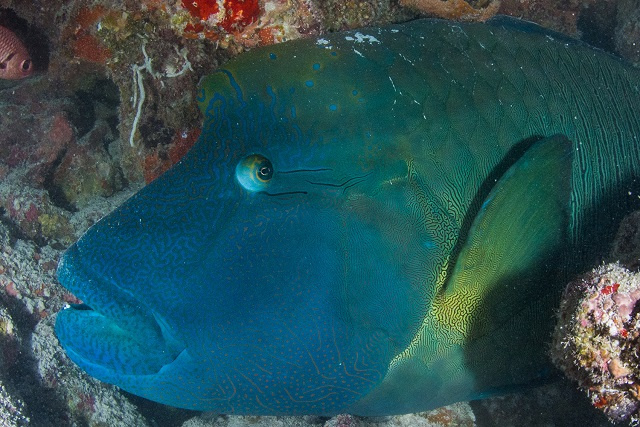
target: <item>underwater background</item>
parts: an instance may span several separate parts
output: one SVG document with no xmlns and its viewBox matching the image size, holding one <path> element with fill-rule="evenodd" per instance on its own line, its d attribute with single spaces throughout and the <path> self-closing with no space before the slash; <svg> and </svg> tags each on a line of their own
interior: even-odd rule
<svg viewBox="0 0 640 427">
<path fill-rule="evenodd" d="M 0 80 L 0 425 L 7 426 L 393 426 L 610 425 L 607 415 L 617 421 L 637 417 L 640 388 L 634 385 L 640 365 L 620 367 L 609 346 L 595 358 L 572 359 L 566 368 L 562 349 L 575 350 L 587 336 L 618 350 L 637 345 L 636 324 L 617 329 L 615 345 L 597 328 L 584 327 L 576 338 L 558 337 L 553 345 L 555 359 L 574 381 L 565 379 L 496 398 L 454 405 L 419 414 L 376 418 L 345 416 L 268 417 L 219 415 L 171 408 L 123 392 L 88 376 L 67 358 L 53 331 L 56 314 L 66 305 L 80 302 L 57 283 L 56 270 L 61 253 L 81 236 L 85 230 L 179 160 L 199 137 L 202 118 L 195 103 L 197 82 L 227 60 L 251 48 L 324 33 L 430 17 L 481 22 L 499 13 L 529 20 L 612 53 L 640 66 L 640 4 L 634 0 L 476 0 L 244 0 L 161 0 L 51 1 L 0 0 L 0 26 L 10 31 L 29 53 L 34 70 L 23 78 Z M 630 316 L 640 293 L 634 294 L 638 279 L 612 267 L 602 269 L 578 281 L 582 293 L 571 293 L 560 321 L 573 328 L 577 316 L 594 316 L 588 308 L 579 310 L 584 299 L 616 312 L 625 304 Z M 611 257 L 636 270 L 640 216 L 631 216 L 623 223 Z M 627 300 L 608 300 L 618 287 L 625 283 Z M 624 397 L 602 391 L 622 385 Z M 626 344 L 620 340 L 620 329 L 631 336 Z M 577 372 L 572 367 L 583 362 L 587 368 Z"/>
</svg>

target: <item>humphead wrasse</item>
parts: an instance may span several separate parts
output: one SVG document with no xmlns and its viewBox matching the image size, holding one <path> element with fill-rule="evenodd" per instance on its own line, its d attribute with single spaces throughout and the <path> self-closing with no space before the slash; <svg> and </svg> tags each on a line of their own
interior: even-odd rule
<svg viewBox="0 0 640 427">
<path fill-rule="evenodd" d="M 56 332 L 69 357 L 92 376 L 149 399 L 178 407 L 238 414 L 392 414 L 420 411 L 458 401 L 479 398 L 541 380 L 551 372 L 545 353 L 563 281 L 605 252 L 619 217 L 638 203 L 640 73 L 612 56 L 532 25 L 501 18 L 486 24 L 423 20 L 284 43 L 244 53 L 202 81 L 198 101 L 205 120 L 200 140 L 180 162 L 86 232 L 63 256 L 58 272 L 61 283 L 85 302 L 58 313 Z"/>
</svg>

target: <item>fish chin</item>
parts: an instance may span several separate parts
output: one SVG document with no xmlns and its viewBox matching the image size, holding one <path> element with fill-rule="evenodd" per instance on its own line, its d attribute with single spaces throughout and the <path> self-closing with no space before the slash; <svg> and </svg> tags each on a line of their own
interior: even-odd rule
<svg viewBox="0 0 640 427">
<path fill-rule="evenodd" d="M 120 299 L 117 305 L 106 299 L 111 293 L 122 294 L 122 291 L 111 285 L 90 277 L 77 261 L 77 248 L 75 244 L 64 256 L 59 265 L 58 274 L 61 283 L 86 303 L 73 305 L 58 314 L 55 327 L 58 338 L 72 360 L 89 373 L 106 382 L 124 375 L 149 375 L 158 373 L 163 367 L 173 362 L 185 347 L 175 339 L 161 316 L 143 311 L 140 304 L 131 301 L 131 297 Z"/>
<path fill-rule="evenodd" d="M 157 374 L 166 366 L 172 363 L 177 357 L 164 349 L 152 346 L 137 339 L 135 335 L 119 327 L 114 321 L 98 312 L 83 305 L 69 308 L 59 313 L 56 323 L 56 333 L 61 344 L 74 362 L 90 374 L 106 382 L 114 383 L 116 378 L 125 375 L 131 375 L 140 376 Z"/>
</svg>

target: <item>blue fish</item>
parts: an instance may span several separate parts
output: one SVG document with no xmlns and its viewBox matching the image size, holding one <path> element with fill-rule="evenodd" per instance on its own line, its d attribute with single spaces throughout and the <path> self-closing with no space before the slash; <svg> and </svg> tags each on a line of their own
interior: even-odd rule
<svg viewBox="0 0 640 427">
<path fill-rule="evenodd" d="M 205 120 L 200 140 L 179 163 L 96 224 L 64 254 L 57 273 L 62 284 L 85 302 L 59 312 L 55 331 L 70 358 L 92 376 L 140 396 L 177 407 L 237 414 L 338 414 L 385 415 L 420 411 L 463 400 L 476 399 L 536 382 L 550 375 L 546 346 L 564 280 L 600 256 L 610 240 L 617 220 L 638 203 L 640 74 L 612 56 L 531 24 L 500 18 L 485 24 L 427 20 L 341 33 L 261 48 L 241 55 L 201 81 L 198 102 Z"/>
</svg>

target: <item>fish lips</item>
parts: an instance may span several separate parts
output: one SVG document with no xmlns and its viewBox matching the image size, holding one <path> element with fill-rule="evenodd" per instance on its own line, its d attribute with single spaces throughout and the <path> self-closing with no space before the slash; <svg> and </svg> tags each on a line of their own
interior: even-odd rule
<svg viewBox="0 0 640 427">
<path fill-rule="evenodd" d="M 106 278 L 101 278 L 94 276 L 83 262 L 78 246 L 74 244 L 69 248 L 60 261 L 57 272 L 60 283 L 84 302 L 83 304 L 74 304 L 58 313 L 55 328 L 57 337 L 71 359 L 83 369 L 106 382 L 112 382 L 108 378 L 124 375 L 149 375 L 156 374 L 165 366 L 174 362 L 185 347 L 172 333 L 171 329 L 161 316 L 148 309 L 142 304 Z"/>
</svg>

